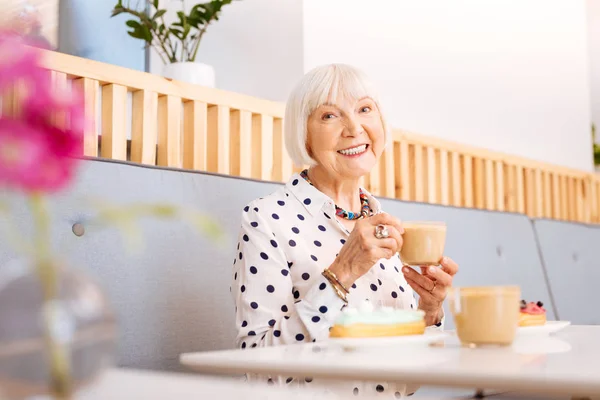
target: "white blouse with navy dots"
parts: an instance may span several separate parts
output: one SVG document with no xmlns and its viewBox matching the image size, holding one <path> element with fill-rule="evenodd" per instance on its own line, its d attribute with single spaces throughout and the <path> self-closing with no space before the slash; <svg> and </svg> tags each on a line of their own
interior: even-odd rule
<svg viewBox="0 0 600 400">
<path fill-rule="evenodd" d="M 238 253 L 234 262 L 232 292 L 236 306 L 237 346 L 243 349 L 324 340 L 328 338 L 329 330 L 345 305 L 321 272 L 331 265 L 349 235 L 349 231 L 336 219 L 334 201 L 295 173 L 287 184 L 268 196 L 255 200 L 244 208 L 238 246 Z M 377 306 L 388 306 L 401 309 L 415 308 L 416 304 L 412 288 L 407 283 L 401 271 L 401 260 L 396 256 L 389 259 L 380 259 L 370 270 L 353 284 L 348 295 L 348 306 L 358 306 L 366 300 Z M 387 384 L 363 384 L 347 383 L 347 393 L 360 394 L 366 390 L 372 394 L 399 395 L 402 388 L 391 387 Z M 278 381 L 284 384 L 294 382 L 303 384 L 314 380 L 280 377 L 274 377 L 269 381 Z M 369 206 L 375 214 L 381 211 L 380 203 L 368 193 Z"/>
</svg>

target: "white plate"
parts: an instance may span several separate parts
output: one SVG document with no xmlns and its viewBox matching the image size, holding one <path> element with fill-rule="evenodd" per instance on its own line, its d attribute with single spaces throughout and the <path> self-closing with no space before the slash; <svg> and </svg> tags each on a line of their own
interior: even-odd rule
<svg viewBox="0 0 600 400">
<path fill-rule="evenodd" d="M 570 321 L 548 321 L 543 325 L 538 326 L 520 327 L 518 328 L 517 333 L 518 336 L 533 335 L 547 335 L 558 331 L 570 325 Z"/>
<path fill-rule="evenodd" d="M 324 343 L 331 344 L 340 345 L 345 348 L 355 349 L 358 348 L 384 346 L 397 346 L 415 344 L 427 344 L 447 338 L 448 334 L 444 332 L 425 332 L 424 334 L 418 335 L 410 335 L 387 337 L 363 338 L 330 338 Z"/>
</svg>

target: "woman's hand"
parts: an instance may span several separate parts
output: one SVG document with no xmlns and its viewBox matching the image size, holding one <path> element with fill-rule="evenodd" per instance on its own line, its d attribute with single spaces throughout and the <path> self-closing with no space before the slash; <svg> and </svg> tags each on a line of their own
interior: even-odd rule
<svg viewBox="0 0 600 400">
<path fill-rule="evenodd" d="M 443 257 L 441 263 L 441 268 L 433 266 L 425 266 L 421 267 L 422 274 L 407 266 L 403 266 L 402 270 L 407 282 L 420 297 L 418 309 L 425 311 L 425 320 L 427 326 L 439 323 L 443 315 L 442 305 L 446 297 L 448 288 L 452 285 L 453 277 L 457 273 L 459 268 L 457 264 L 448 257 Z"/>
<path fill-rule="evenodd" d="M 348 288 L 361 276 L 370 270 L 378 260 L 384 258 L 388 259 L 394 256 L 401 249 L 403 241 L 401 236 L 404 231 L 400 221 L 394 217 L 386 213 L 382 213 L 365 219 L 359 220 L 356 224 L 347 241 L 342 248 L 333 264 L 329 268 L 343 285 Z M 375 227 L 380 224 L 385 226 L 389 232 L 389 237 L 380 239 L 375 236 Z"/>
</svg>

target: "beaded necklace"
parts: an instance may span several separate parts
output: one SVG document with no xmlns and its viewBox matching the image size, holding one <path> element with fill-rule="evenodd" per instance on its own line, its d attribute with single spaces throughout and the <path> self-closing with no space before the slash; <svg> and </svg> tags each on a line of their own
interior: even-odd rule
<svg viewBox="0 0 600 400">
<path fill-rule="evenodd" d="M 368 217 L 370 209 L 367 194 L 361 189 L 359 189 L 359 194 L 361 205 L 361 213 L 356 213 L 349 211 L 347 211 L 338 206 L 337 204 L 335 205 L 336 215 L 342 218 L 349 220 L 356 220 Z M 308 170 L 304 169 L 300 174 L 301 177 L 311 185 L 314 186 L 308 177 Z"/>
</svg>

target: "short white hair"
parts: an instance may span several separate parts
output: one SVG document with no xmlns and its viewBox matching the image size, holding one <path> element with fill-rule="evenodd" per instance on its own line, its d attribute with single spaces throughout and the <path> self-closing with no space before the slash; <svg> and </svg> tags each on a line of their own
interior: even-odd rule
<svg viewBox="0 0 600 400">
<path fill-rule="evenodd" d="M 385 134 L 386 146 L 391 137 L 388 127 L 379 99 L 379 95 L 374 86 L 365 73 L 354 67 L 344 64 L 330 64 L 317 67 L 305 74 L 294 88 L 291 93 L 286 104 L 284 122 L 285 145 L 289 155 L 295 165 L 299 167 L 316 165 L 316 161 L 309 155 L 307 148 L 307 127 L 308 119 L 313 112 L 322 105 L 328 103 L 336 104 L 338 98 L 358 99 L 369 97 L 375 102 L 380 112 L 382 124 Z"/>
</svg>

